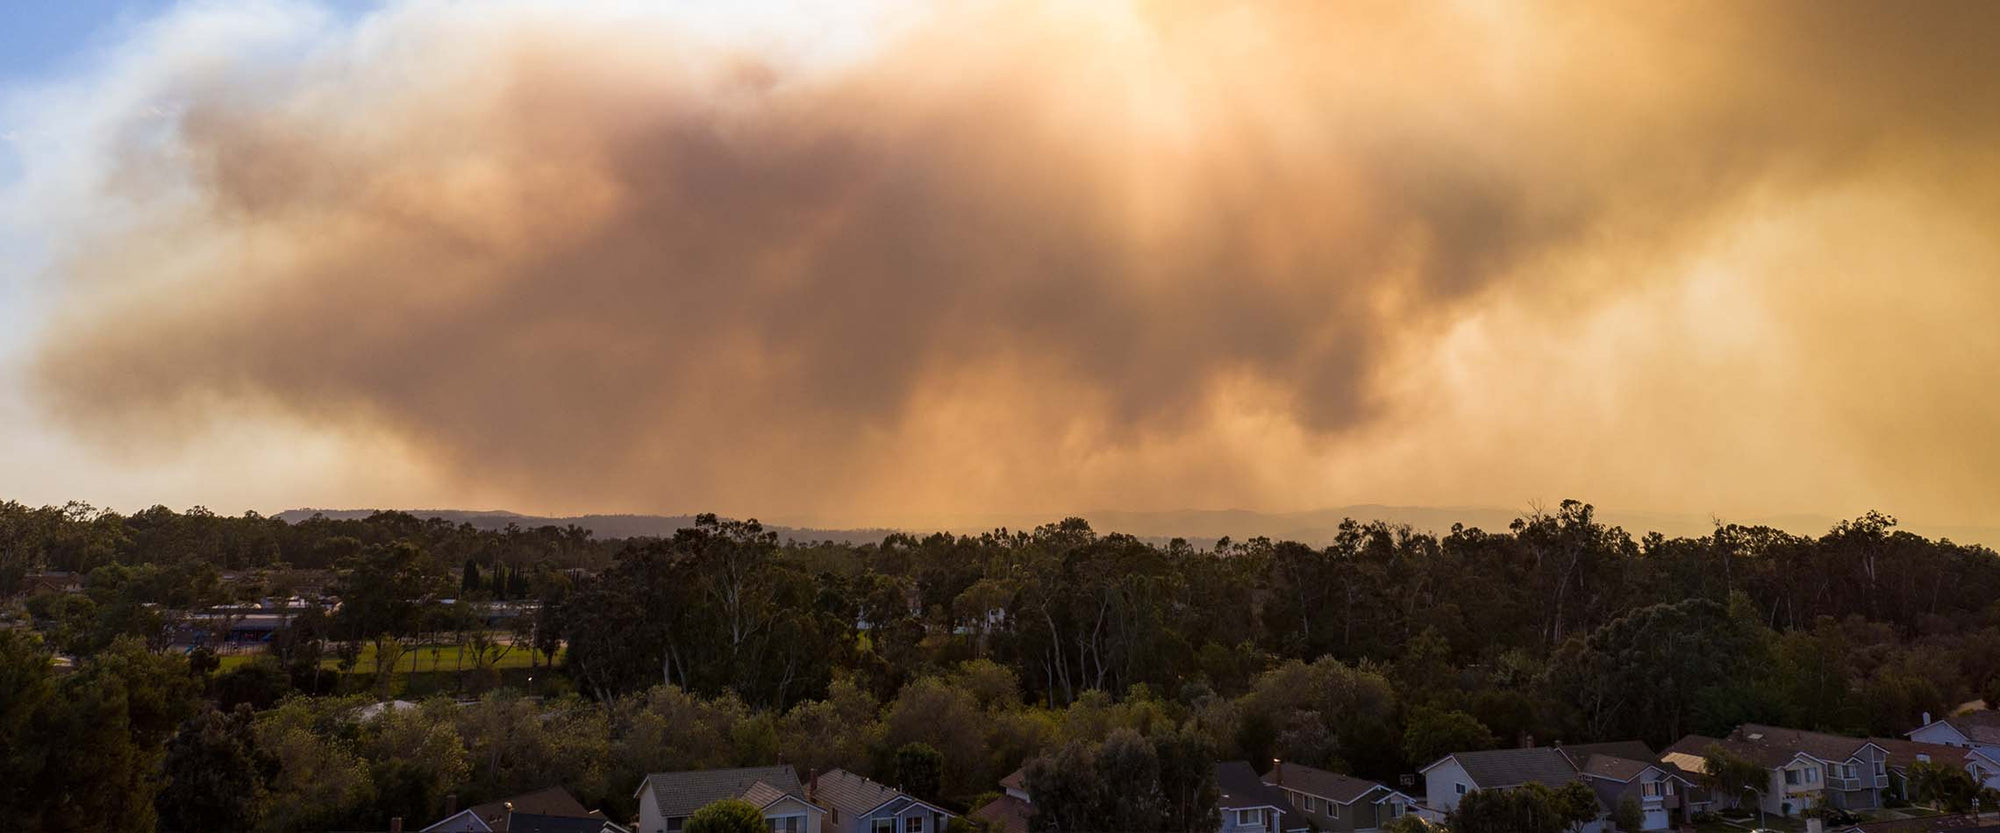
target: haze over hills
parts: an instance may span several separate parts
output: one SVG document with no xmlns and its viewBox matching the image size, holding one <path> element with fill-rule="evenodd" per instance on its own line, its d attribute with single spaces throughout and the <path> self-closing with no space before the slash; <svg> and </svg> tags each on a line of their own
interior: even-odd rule
<svg viewBox="0 0 2000 833">
<path fill-rule="evenodd" d="M 1456 524 L 1501 532 L 1529 510 L 1474 506 L 1425 507 L 1360 504 L 1289 513 L 1272 513 L 1247 510 L 1189 510 L 1146 512 L 1108 510 L 1079 513 L 1100 533 L 1121 532 L 1160 544 L 1178 537 L 1205 547 L 1224 537 L 1240 540 L 1260 536 L 1322 545 L 1332 539 L 1345 519 L 1380 520 L 1442 534 Z M 483 529 L 499 530 L 512 523 L 523 527 L 576 525 L 590 530 L 598 538 L 662 537 L 694 524 L 695 515 L 603 514 L 540 516 L 497 510 L 401 510 L 423 518 L 437 517 Z M 871 543 L 897 531 L 923 534 L 940 530 L 969 535 L 1001 528 L 1028 529 L 1060 519 L 1061 514 L 998 513 L 893 527 L 844 527 L 821 520 L 781 519 L 765 524 L 784 540 Z M 1636 538 L 1655 531 L 1673 537 L 1697 537 L 1716 527 L 1718 518 L 1690 514 L 1599 509 L 1601 521 L 1622 527 Z M 2000 545 L 2000 528 L 1904 522 L 1899 528 L 1929 537 L 1990 546 Z M 1720 522 L 1769 526 L 1802 535 L 1820 535 L 1843 519 L 1830 516 L 1797 514 L 1746 518 L 1720 518 Z M 337 519 L 362 518 L 380 509 L 300 509 L 284 510 L 275 517 L 294 523 L 318 514 Z"/>
</svg>

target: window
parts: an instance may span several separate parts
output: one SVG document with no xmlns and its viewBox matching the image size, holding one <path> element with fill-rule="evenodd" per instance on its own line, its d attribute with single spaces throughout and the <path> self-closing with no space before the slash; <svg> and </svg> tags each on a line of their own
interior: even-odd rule
<svg viewBox="0 0 2000 833">
<path fill-rule="evenodd" d="M 1400 802 L 1393 801 L 1388 804 L 1389 810 L 1389 815 L 1392 819 L 1401 817 L 1405 811 L 1404 805 Z"/>
<path fill-rule="evenodd" d="M 871 827 L 873 833 L 895 833 L 894 829 L 895 825 L 894 819 L 890 818 L 879 818 L 873 820 Z"/>
<path fill-rule="evenodd" d="M 1303 809 L 1307 812 L 1317 812 L 1318 808 L 1318 802 L 1316 798 L 1312 796 L 1305 796 Z"/>
<path fill-rule="evenodd" d="M 1886 761 L 1877 759 L 1875 762 L 1875 774 L 1878 778 L 1886 775 Z"/>
<path fill-rule="evenodd" d="M 1340 813 L 1341 809 L 1340 805 L 1332 801 L 1328 801 L 1327 806 L 1330 817 L 1336 820 L 1340 818 Z"/>
<path fill-rule="evenodd" d="M 682 829 L 687 817 L 683 816 L 671 817 L 666 820 L 666 830 L 672 833 L 679 833 Z"/>
<path fill-rule="evenodd" d="M 1457 783 L 1455 786 L 1456 794 L 1462 796 L 1467 793 L 1467 785 L 1463 783 Z"/>
<path fill-rule="evenodd" d="M 1641 786 L 1642 788 L 1642 796 L 1648 798 L 1655 798 L 1661 796 L 1661 784 L 1658 782 L 1643 782 Z"/>
<path fill-rule="evenodd" d="M 1788 785 L 1797 785 L 1801 783 L 1801 773 L 1799 770 L 1787 769 L 1785 775 L 1785 780 Z"/>
<path fill-rule="evenodd" d="M 777 817 L 767 817 L 767 825 L 771 833 L 804 833 L 806 829 L 805 817 L 801 815 L 792 815 Z"/>
<path fill-rule="evenodd" d="M 1262 809 L 1246 809 L 1236 811 L 1237 821 L 1237 826 L 1261 826 L 1262 822 Z"/>
<path fill-rule="evenodd" d="M 1674 785 L 1672 781 L 1659 782 L 1663 785 L 1664 795 L 1669 796 L 1673 796 L 1675 793 Z"/>
<path fill-rule="evenodd" d="M 905 833 L 924 833 L 926 826 L 925 827 L 926 816 L 920 814 L 907 817 L 905 820 Z"/>
</svg>

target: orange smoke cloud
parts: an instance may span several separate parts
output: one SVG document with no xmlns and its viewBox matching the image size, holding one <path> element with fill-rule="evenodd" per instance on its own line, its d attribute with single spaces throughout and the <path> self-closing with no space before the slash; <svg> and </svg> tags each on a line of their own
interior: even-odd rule
<svg viewBox="0 0 2000 833">
<path fill-rule="evenodd" d="M 1620 449 L 1696 448 L 1653 396 L 1686 396 L 1690 367 L 1734 365 L 1669 342 L 1678 331 L 1642 298 L 1686 297 L 1703 262 L 1727 256 L 1737 301 L 1777 304 L 1735 325 L 1749 352 L 1826 337 L 1835 318 L 1788 277 L 1784 242 L 1860 221 L 1836 211 L 1819 226 L 1786 225 L 1801 207 L 1894 189 L 1925 216 L 1993 215 L 2000 62 L 1981 41 L 2000 21 L 1994 4 L 1693 4 L 1612 11 L 1592 5 L 1294 4 L 968 4 L 904 21 L 852 55 L 803 58 L 695 37 L 669 19 L 513 5 L 402 4 L 330 33 L 303 54 L 158 60 L 168 117 L 107 146 L 101 196 L 136 207 L 129 222 L 70 229 L 58 273 L 66 300 L 37 353 L 36 386 L 50 415 L 89 437 L 172 437 L 258 409 L 395 439 L 444 483 L 473 483 L 530 508 L 718 509 L 869 517 L 1005 509 L 1230 505 L 1289 508 L 1342 499 L 1511 502 L 1555 491 L 1681 505 L 1775 507 L 1903 497 L 1964 517 L 1984 510 L 1914 479 L 1885 495 L 1743 472 L 1739 445 L 1768 438 L 1781 464 L 1841 448 L 1863 479 L 1884 459 L 1929 460 L 1947 438 L 1995 463 L 2000 449 L 1962 425 L 1919 443 L 1879 442 L 1873 416 L 1789 426 L 1750 390 L 1732 407 L 1688 401 L 1698 436 L 1721 437 L 1675 473 L 1625 470 Z M 1973 241 L 1923 277 L 1990 309 L 1997 290 L 1965 285 L 1991 250 Z M 1870 348 L 1915 357 L 1964 332 L 1957 329 Z M 1837 348 L 1781 358 L 1787 378 L 1819 372 Z M 1815 404 L 1850 400 L 1832 381 L 1802 392 Z M 1906 395 L 1931 409 L 1953 372 Z M 1925 228 L 1901 228 L 1897 242 L 1936 251 Z M 1592 385 L 1576 354 L 1612 359 Z M 1977 393 L 1974 412 L 2000 416 L 1993 393 Z M 1580 437 L 1588 458 L 1539 438 Z"/>
</svg>

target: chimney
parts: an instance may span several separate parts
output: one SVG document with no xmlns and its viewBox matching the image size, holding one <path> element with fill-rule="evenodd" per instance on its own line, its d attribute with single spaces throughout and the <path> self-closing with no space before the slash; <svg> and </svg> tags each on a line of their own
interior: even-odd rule
<svg viewBox="0 0 2000 833">
<path fill-rule="evenodd" d="M 1284 775 L 1283 764 L 1282 759 L 1274 758 L 1274 779 L 1276 785 L 1282 787 L 1284 784 Z"/>
<path fill-rule="evenodd" d="M 1927 726 L 1933 722 L 1931 713 L 1925 710 L 1922 714 L 1921 725 Z"/>
<path fill-rule="evenodd" d="M 444 812 L 444 817 L 448 818 L 456 814 L 458 810 L 457 805 L 457 797 L 455 793 L 446 796 Z"/>
<path fill-rule="evenodd" d="M 1535 737 L 1530 733 L 1524 732 L 1521 736 L 1521 748 L 1533 748 L 1535 745 Z"/>
<path fill-rule="evenodd" d="M 391 817 L 389 824 L 389 833 L 403 833 L 403 819 L 400 817 Z"/>
<path fill-rule="evenodd" d="M 809 803 L 817 803 L 817 786 L 818 772 L 816 768 L 810 768 L 809 771 L 806 792 L 806 798 Z"/>
</svg>

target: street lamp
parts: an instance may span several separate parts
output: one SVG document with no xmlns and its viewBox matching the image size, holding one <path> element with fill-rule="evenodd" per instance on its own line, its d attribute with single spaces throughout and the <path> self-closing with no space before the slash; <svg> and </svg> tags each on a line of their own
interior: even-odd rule
<svg viewBox="0 0 2000 833">
<path fill-rule="evenodd" d="M 1761 803 L 1761 794 L 1757 792 L 1754 787 L 1746 786 L 1742 788 L 1742 792 L 1753 795 L 1753 800 L 1756 804 L 1758 809 L 1759 828 L 1765 827 L 1765 811 Z"/>
</svg>

